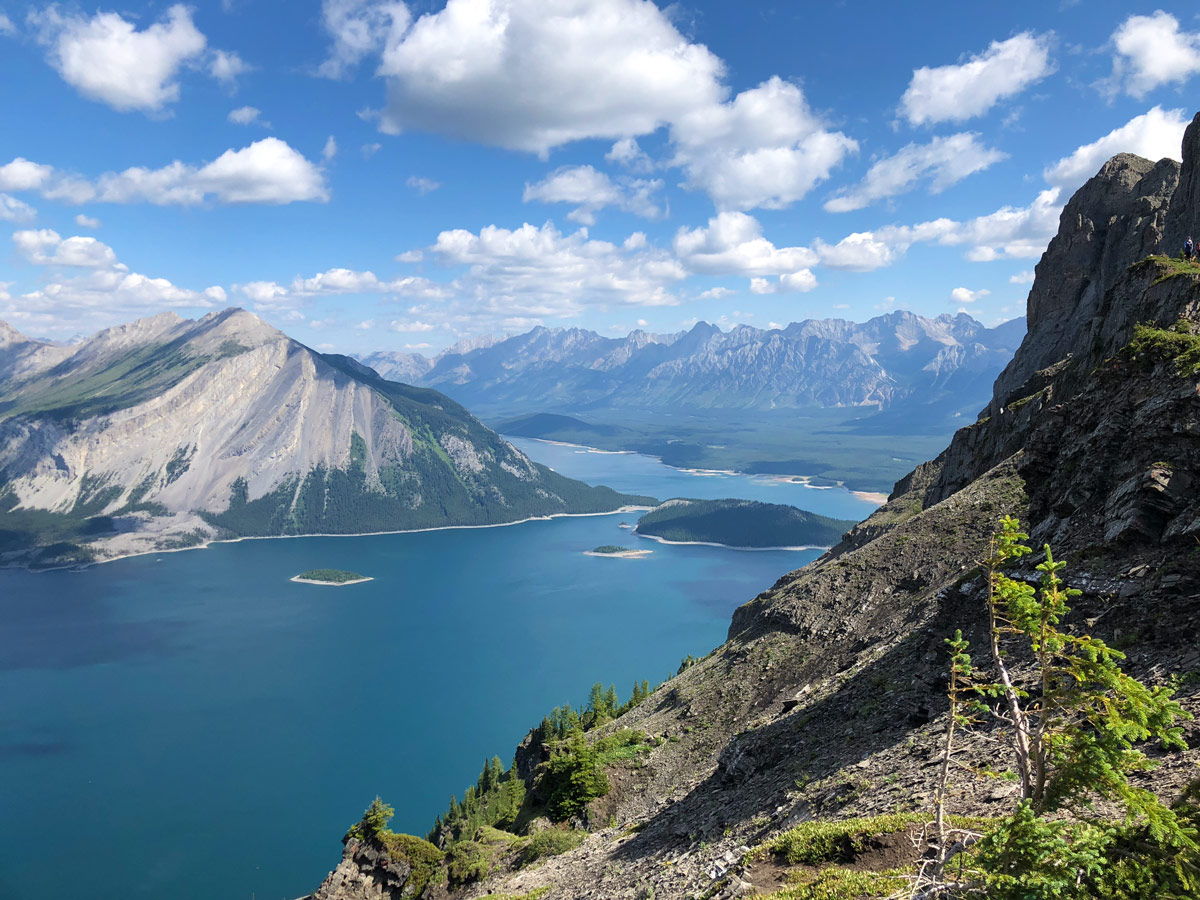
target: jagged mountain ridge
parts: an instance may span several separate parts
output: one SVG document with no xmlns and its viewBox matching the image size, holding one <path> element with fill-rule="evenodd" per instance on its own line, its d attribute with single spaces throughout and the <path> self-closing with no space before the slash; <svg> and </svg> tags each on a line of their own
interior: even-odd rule
<svg viewBox="0 0 1200 900">
<path fill-rule="evenodd" d="M 735 612 L 726 642 L 615 723 L 667 739 L 635 766 L 613 771 L 614 792 L 591 805 L 584 844 L 529 872 L 500 857 L 483 881 L 435 897 L 550 891 L 546 897 L 738 897 L 777 890 L 786 883 L 781 864 L 747 862 L 744 854 L 801 821 L 930 809 L 944 740 L 946 664 L 944 638 L 960 627 L 977 648 L 985 645 L 984 582 L 976 569 L 1001 514 L 1018 515 L 1037 541 L 1051 541 L 1068 583 L 1082 591 L 1063 626 L 1076 633 L 1092 633 L 1125 650 L 1127 671 L 1154 684 L 1182 673 L 1178 699 L 1193 715 L 1200 710 L 1200 381 L 1194 366 L 1182 369 L 1166 341 L 1155 354 L 1133 345 L 1137 322 L 1185 322 L 1200 339 L 1200 269 L 1149 257 L 1153 251 L 1177 251 L 1173 237 L 1200 206 L 1200 114 L 1185 134 L 1182 165 L 1117 156 L 1075 194 L 1062 216 L 1058 234 L 1040 261 L 1029 301 L 1029 332 L 978 421 L 958 432 L 945 452 L 899 481 L 888 502 L 818 561 L 787 576 Z M 989 727 L 959 732 L 961 773 L 953 778 L 952 813 L 1001 815 L 1013 808 L 1012 786 L 965 773 L 1010 766 Z M 409 869 L 369 842 L 350 841 L 339 865 L 314 896 L 318 900 L 403 896 Z M 1200 755 L 1200 725 L 1185 722 L 1186 751 L 1151 751 L 1159 767 L 1137 781 L 1168 800 L 1195 775 Z M 530 778 L 548 752 L 533 731 L 517 751 L 518 771 Z M 1013 570 L 1014 577 L 1034 580 L 1037 554 Z"/>
<path fill-rule="evenodd" d="M 349 358 L 315 353 L 244 310 L 230 309 L 192 321 L 168 313 L 106 330 L 69 348 L 32 341 L 7 326 L 0 330 L 0 551 L 24 556 L 18 543 L 39 543 L 10 521 L 38 510 L 100 522 L 86 544 L 101 557 L 170 545 L 184 536 L 195 543 L 219 534 L 271 534 L 378 531 L 457 524 L 488 524 L 553 513 L 617 508 L 621 497 L 606 489 L 592 489 L 536 465 L 450 399 L 432 390 L 389 382 Z M 116 533 L 103 533 L 107 520 L 115 516 Z"/>
<path fill-rule="evenodd" d="M 361 361 L 388 377 L 401 377 L 442 390 L 472 408 L 495 412 L 633 407 L 645 408 L 760 409 L 871 405 L 882 409 L 905 403 L 926 405 L 947 402 L 974 412 L 985 401 L 996 373 L 1008 362 L 1025 329 L 1018 319 L 990 329 L 964 313 L 929 318 L 898 310 L 859 324 L 840 319 L 807 320 L 769 331 L 741 324 L 726 332 L 704 321 L 672 336 L 635 331 L 624 338 L 608 338 L 580 328 L 537 328 L 521 335 L 476 346 L 456 346 L 432 359 L 416 354 L 383 352 L 362 356 Z"/>
</svg>

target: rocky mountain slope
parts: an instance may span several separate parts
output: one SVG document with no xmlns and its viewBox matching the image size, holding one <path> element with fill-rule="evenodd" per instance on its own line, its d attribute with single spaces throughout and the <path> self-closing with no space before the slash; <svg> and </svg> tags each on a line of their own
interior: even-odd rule
<svg viewBox="0 0 1200 900">
<path fill-rule="evenodd" d="M 452 401 L 435 391 L 389 382 L 349 358 L 315 353 L 243 310 L 229 309 L 192 322 L 168 313 L 104 331 L 67 348 L 31 340 L 0 323 L 0 560 L 55 564 L 195 544 L 217 536 L 384 531 L 457 524 L 491 524 L 547 514 L 615 509 L 628 499 L 606 489 L 588 487 L 535 464 Z"/>
<path fill-rule="evenodd" d="M 888 502 L 818 561 L 787 576 L 736 611 L 726 642 L 591 738 L 631 727 L 647 735 L 644 754 L 609 766 L 610 791 L 574 821 L 588 833 L 580 845 L 531 868 L 503 849 L 485 856 L 480 877 L 462 883 L 431 880 L 424 897 L 475 897 L 493 894 L 554 898 L 724 898 L 777 891 L 793 866 L 773 856 L 746 855 L 801 821 L 931 809 L 946 722 L 946 637 L 960 627 L 977 647 L 985 643 L 985 582 L 978 569 L 1000 515 L 1020 516 L 1037 545 L 1051 542 L 1068 583 L 1082 591 L 1064 625 L 1073 633 L 1091 633 L 1125 650 L 1127 671 L 1153 684 L 1178 675 L 1178 700 L 1193 713 L 1200 713 L 1200 392 L 1200 267 L 1150 254 L 1176 250 L 1174 238 L 1200 207 L 1200 114 L 1185 135 L 1182 165 L 1118 155 L 1078 191 L 1062 215 L 1059 231 L 1039 263 L 1028 307 L 1029 332 L 976 423 L 959 431 L 945 452 L 898 482 Z M 994 773 L 1008 767 L 998 733 L 987 724 L 961 734 L 963 771 L 953 778 L 953 812 L 1000 815 L 1012 810 L 1014 785 Z M 405 896 L 415 887 L 402 851 L 351 839 L 341 863 L 313 897 L 328 900 Z M 1198 774 L 1200 725 L 1185 722 L 1186 751 L 1146 748 L 1159 766 L 1135 781 L 1169 799 Z M 888 868 L 913 849 L 902 833 L 896 841 L 874 840 L 848 856 L 863 868 Z M 536 729 L 518 751 L 516 768 L 535 792 L 543 749 Z M 1033 579 L 1036 553 L 1015 569 L 1016 578 Z"/>
<path fill-rule="evenodd" d="M 498 342 L 455 346 L 432 360 L 416 354 L 375 353 L 361 360 L 384 375 L 438 388 L 474 410 L 495 414 L 541 411 L 626 408 L 759 409 L 841 406 L 947 405 L 973 413 L 985 400 L 994 377 L 1010 359 L 1025 330 L 1019 319 L 990 330 L 966 314 L 928 319 L 901 310 L 858 324 L 839 319 L 807 320 L 769 331 L 740 324 L 727 333 L 703 321 L 676 335 L 653 335 L 640 330 L 615 340 L 579 328 L 539 329 Z"/>
</svg>

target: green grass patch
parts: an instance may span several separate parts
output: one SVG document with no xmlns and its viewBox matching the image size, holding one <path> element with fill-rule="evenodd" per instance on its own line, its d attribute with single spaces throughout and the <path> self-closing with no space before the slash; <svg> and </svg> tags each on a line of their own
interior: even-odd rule
<svg viewBox="0 0 1200 900">
<path fill-rule="evenodd" d="M 813 872 L 802 870 L 790 875 L 788 887 L 766 896 L 762 900 L 865 900 L 869 898 L 886 898 L 897 894 L 907 883 L 904 877 L 908 871 L 900 869 L 881 872 L 862 871 L 833 867 Z"/>
<path fill-rule="evenodd" d="M 442 851 L 430 843 L 412 835 L 395 833 L 388 830 L 382 830 L 377 836 L 392 859 L 403 859 L 413 868 L 409 881 L 410 891 L 409 896 L 419 896 L 432 880 L 444 858 Z"/>
<path fill-rule="evenodd" d="M 1200 334 L 1196 334 L 1196 326 L 1185 319 L 1181 319 L 1168 330 L 1141 324 L 1135 326 L 1133 339 L 1125 351 L 1127 356 L 1147 369 L 1160 362 L 1174 361 L 1178 374 L 1183 377 L 1200 375 Z"/>
<path fill-rule="evenodd" d="M 928 813 L 896 813 L 879 816 L 836 821 L 820 820 L 803 823 L 779 835 L 770 841 L 751 851 L 749 859 L 757 858 L 769 853 L 777 855 L 789 864 L 817 866 L 829 863 L 848 862 L 867 849 L 871 840 L 882 835 L 899 833 L 918 826 L 929 820 Z M 965 817 L 948 817 L 954 827 L 980 830 L 996 820 Z"/>
<path fill-rule="evenodd" d="M 1152 284 L 1156 285 L 1171 278 L 1179 276 L 1194 276 L 1200 274 L 1200 261 L 1191 261 L 1180 258 L 1163 255 L 1152 255 L 1130 267 L 1132 271 L 1141 271 L 1152 268 L 1158 271 L 1158 275 Z"/>
<path fill-rule="evenodd" d="M 579 846 L 585 838 L 585 834 L 577 831 L 554 828 L 548 828 L 534 834 L 522 847 L 517 859 L 517 868 L 523 868 L 543 859 L 569 851 Z"/>
<path fill-rule="evenodd" d="M 488 900 L 539 900 L 545 896 L 552 890 L 552 886 L 544 886 L 520 895 L 512 894 L 488 894 Z"/>
</svg>

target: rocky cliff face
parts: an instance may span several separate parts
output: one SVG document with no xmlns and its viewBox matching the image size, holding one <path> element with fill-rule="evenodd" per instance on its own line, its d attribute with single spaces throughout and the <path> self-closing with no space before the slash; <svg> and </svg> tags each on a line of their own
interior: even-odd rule
<svg viewBox="0 0 1200 900">
<path fill-rule="evenodd" d="M 631 407 L 649 408 L 756 409 L 865 405 L 886 408 L 905 403 L 921 406 L 946 402 L 973 412 L 984 402 L 993 377 L 1010 358 L 1024 330 L 1008 324 L 989 330 L 965 314 L 930 319 L 898 311 L 860 324 L 835 319 L 808 320 L 770 331 L 739 325 L 727 333 L 704 321 L 677 335 L 651 335 L 637 330 L 623 339 L 610 339 L 582 329 L 538 329 L 497 343 L 453 348 L 433 360 L 401 354 L 375 354 L 362 360 L 389 377 L 413 376 L 414 382 L 443 390 L 471 408 L 496 413 Z"/>
<path fill-rule="evenodd" d="M 167 314 L 105 331 L 74 347 L 59 347 L 28 340 L 6 326 L 0 333 L 0 554 L 24 560 L 48 542 L 68 545 L 55 551 L 68 560 L 110 556 L 202 541 L 216 535 L 376 531 L 454 524 L 487 524 L 564 511 L 592 511 L 621 505 L 619 495 L 575 483 L 534 464 L 448 398 L 431 391 L 388 382 L 348 358 L 319 355 L 242 310 L 229 310 L 192 321 Z M 38 528 L 58 538 L 69 532 L 67 541 L 41 538 Z M 29 514 L 39 509 L 52 515 L 38 519 Z"/>
<path fill-rule="evenodd" d="M 1000 515 L 1017 515 L 1067 563 L 1066 581 L 1082 591 L 1065 626 L 1125 648 L 1127 668 L 1137 677 L 1159 683 L 1173 672 L 1184 676 L 1178 698 L 1187 710 L 1200 713 L 1200 424 L 1200 377 L 1195 359 L 1178 352 L 1200 352 L 1200 270 L 1146 257 L 1168 244 L 1200 174 L 1200 129 L 1194 123 L 1185 142 L 1182 168 L 1124 156 L 1113 159 L 1072 200 L 1042 261 L 1029 299 L 1029 335 L 996 386 L 994 401 L 974 425 L 961 430 L 944 453 L 898 482 L 889 502 L 818 561 L 787 576 L 736 612 L 725 644 L 658 690 L 617 724 L 667 739 L 637 767 L 613 771 L 614 793 L 593 804 L 591 835 L 581 846 L 532 871 L 499 869 L 456 897 L 549 889 L 548 897 L 733 897 L 778 889 L 779 869 L 745 862 L 744 852 L 801 821 L 930 808 L 946 714 L 944 638 L 958 627 L 979 644 L 986 588 L 977 567 Z M 1159 767 L 1138 783 L 1168 797 L 1194 775 L 1200 755 L 1200 725 L 1185 727 L 1189 751 L 1155 754 Z M 955 780 L 955 811 L 998 815 L 1012 807 L 1011 789 L 1002 781 L 964 777 Z M 979 768 L 999 762 L 985 729 L 967 733 L 961 761 Z M 1135 323 L 1153 321 L 1164 327 L 1183 319 L 1179 337 L 1131 347 Z M 1016 575 L 1032 579 L 1036 555 Z"/>
</svg>

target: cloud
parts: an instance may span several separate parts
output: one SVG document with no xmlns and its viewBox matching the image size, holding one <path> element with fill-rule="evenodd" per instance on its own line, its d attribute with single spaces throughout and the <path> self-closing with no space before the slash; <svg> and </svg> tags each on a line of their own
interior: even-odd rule
<svg viewBox="0 0 1200 900">
<path fill-rule="evenodd" d="M 699 299 L 721 299 L 736 292 L 731 289 L 724 287 L 719 286 L 706 290 L 699 294 Z"/>
<path fill-rule="evenodd" d="M 329 135 L 324 145 L 322 152 L 322 158 L 324 162 L 328 163 L 336 156 L 338 149 L 337 143 L 333 135 Z"/>
<path fill-rule="evenodd" d="M 986 51 L 960 64 L 915 69 L 911 81 L 900 102 L 900 113 L 913 126 L 949 121 L 960 122 L 984 114 L 1002 99 L 1015 95 L 1053 72 L 1054 68 L 1049 55 L 1050 36 L 1024 32 L 1002 42 L 992 42 Z"/>
<path fill-rule="evenodd" d="M 78 226 L 93 229 L 97 229 L 101 227 L 101 221 L 97 218 L 90 217 L 80 213 L 75 216 L 75 222 Z"/>
<path fill-rule="evenodd" d="M 782 208 L 801 198 L 858 146 L 852 139 L 829 129 L 809 108 L 799 87 L 774 77 L 731 98 L 723 62 L 705 46 L 687 41 L 663 11 L 646 0 L 577 0 L 565 6 L 557 0 L 448 0 L 444 8 L 411 21 L 381 4 L 326 0 L 327 30 L 336 37 L 328 65 L 380 52 L 379 70 L 387 84 L 387 101 L 378 115 L 381 130 L 392 135 L 414 129 L 545 156 L 555 147 L 588 138 L 616 140 L 608 159 L 643 174 L 654 167 L 634 139 L 667 126 L 672 144 L 671 165 L 684 169 L 688 188 L 705 190 L 721 209 Z"/>
<path fill-rule="evenodd" d="M 440 183 L 428 178 L 412 175 L 406 181 L 406 185 L 410 188 L 416 191 L 421 195 L 425 195 L 438 189 L 441 185 Z"/>
<path fill-rule="evenodd" d="M 567 7 L 552 0 L 449 0 L 442 10 L 423 15 L 400 35 L 393 29 L 385 41 L 379 73 L 388 80 L 388 98 L 380 123 L 389 134 L 411 129 L 448 134 L 482 143 L 543 154 L 555 146 L 587 138 L 621 138 L 649 133 L 689 110 L 713 106 L 722 100 L 723 63 L 704 46 L 689 43 L 655 4 L 633 0 L 578 0 Z"/>
<path fill-rule="evenodd" d="M 681 263 L 662 250 L 648 246 L 643 234 L 635 233 L 621 245 L 589 238 L 586 228 L 564 235 L 548 222 L 539 228 L 527 223 L 514 230 L 488 225 L 476 233 L 460 229 L 440 233 L 431 251 L 445 267 L 464 267 L 465 273 L 456 280 L 458 298 L 470 303 L 471 314 L 504 322 L 513 318 L 565 317 L 578 314 L 587 307 L 634 306 L 666 306 L 680 303 L 670 289 L 688 274 Z"/>
<path fill-rule="evenodd" d="M 750 288 L 751 293 L 758 294 L 774 294 L 807 292 L 817 287 L 817 279 L 810 270 L 804 269 L 799 272 L 781 275 L 775 280 L 755 277 L 751 279 Z"/>
<path fill-rule="evenodd" d="M 40 332 L 68 336 L 79 331 L 169 309 L 206 309 L 225 304 L 227 297 L 223 288 L 215 285 L 199 292 L 179 287 L 168 280 L 131 272 L 127 266 L 119 262 L 111 248 L 93 238 L 76 236 L 63 238 L 53 231 L 46 229 L 37 231 L 19 231 L 12 236 L 17 252 L 33 264 L 48 267 L 40 288 L 0 304 L 0 316 L 10 321 L 35 323 Z"/>
<path fill-rule="evenodd" d="M 400 333 L 424 333 L 436 330 L 437 326 L 430 323 L 415 321 L 408 322 L 396 320 L 391 322 L 389 327 L 394 331 Z"/>
<path fill-rule="evenodd" d="M 1032 285 L 1035 279 L 1035 273 L 1031 270 L 1023 270 L 1009 277 L 1009 283 L 1020 285 Z"/>
<path fill-rule="evenodd" d="M 369 159 L 375 155 L 382 148 L 382 144 L 377 142 L 374 142 L 365 144 L 360 148 L 364 159 Z"/>
<path fill-rule="evenodd" d="M 341 295 L 376 294 L 428 300 L 440 300 L 449 295 L 446 288 L 427 279 L 419 277 L 403 277 L 390 280 L 379 279 L 372 271 L 360 271 L 344 268 L 334 268 L 306 278 L 298 275 L 288 286 L 271 281 L 257 281 L 235 285 L 233 289 L 247 297 L 259 310 L 282 310 L 305 304 L 314 297 Z"/>
<path fill-rule="evenodd" d="M 400 262 L 409 263 L 415 263 L 420 262 L 424 259 L 424 254 L 422 250 L 416 249 L 403 252 L 397 255 L 395 259 Z"/>
<path fill-rule="evenodd" d="M 588 225 L 595 224 L 595 212 L 608 206 L 613 206 L 648 219 L 655 219 L 663 216 L 663 210 L 654 200 L 654 195 L 664 186 L 661 180 L 623 178 L 614 181 L 606 174 L 598 171 L 589 165 L 560 167 L 538 183 L 525 185 L 523 202 L 564 203 L 576 205 L 576 209 L 567 215 L 569 220 Z"/>
<path fill-rule="evenodd" d="M 1062 205 L 1059 201 L 1060 189 L 1051 188 L 1039 193 L 1032 203 L 1024 207 L 1005 206 L 992 213 L 961 222 L 943 218 L 912 225 L 888 225 L 872 231 L 852 233 L 834 245 L 817 239 L 813 244 L 822 264 L 832 268 L 856 271 L 870 271 L 892 265 L 904 256 L 910 247 L 919 243 L 931 243 L 943 246 L 966 246 L 966 259 L 977 262 L 1005 259 L 1028 259 L 1040 257 L 1049 241 L 1057 231 Z"/>
<path fill-rule="evenodd" d="M 17 223 L 23 223 L 31 221 L 36 217 L 36 212 L 33 207 L 22 201 L 5 193 L 0 193 L 0 221 L 7 221 Z"/>
<path fill-rule="evenodd" d="M 168 8 L 165 18 L 141 31 L 119 14 L 100 12 L 90 18 L 74 13 L 62 14 L 55 4 L 38 13 L 32 13 L 28 19 L 38 28 L 38 40 L 48 48 L 48 60 L 64 80 L 85 96 L 107 104 L 119 111 L 158 112 L 179 98 L 180 88 L 176 78 L 181 67 L 198 59 L 206 48 L 206 38 L 194 26 L 190 9 L 182 4 Z"/>
<path fill-rule="evenodd" d="M 653 171 L 655 164 L 650 158 L 640 147 L 636 139 L 631 137 L 626 137 L 614 143 L 611 149 L 605 156 L 605 160 L 611 163 L 620 165 L 632 171 L 643 174 Z"/>
<path fill-rule="evenodd" d="M 676 151 L 671 164 L 683 167 L 687 175 L 686 187 L 705 190 L 719 209 L 783 208 L 804 197 L 816 184 L 826 179 L 847 155 L 857 151 L 858 143 L 843 134 L 826 129 L 822 121 L 811 112 L 799 87 L 774 77 L 755 88 L 739 93 L 731 103 L 715 104 L 684 113 L 670 128 Z"/>
<path fill-rule="evenodd" d="M 817 254 L 805 247 L 777 247 L 763 236 L 759 222 L 748 214 L 737 212 L 723 212 L 708 220 L 707 226 L 692 229 L 682 228 L 676 233 L 673 243 L 674 253 L 690 272 L 707 274 L 770 275 L 799 275 L 819 260 Z"/>
<path fill-rule="evenodd" d="M 16 36 L 17 30 L 12 21 L 4 12 L 0 11 L 0 35 L 7 36 Z"/>
<path fill-rule="evenodd" d="M 342 79 L 367 55 L 382 51 L 390 35 L 395 39 L 406 29 L 410 21 L 410 15 L 405 4 L 397 2 L 376 2 L 372 0 L 325 0 L 322 4 L 322 26 L 333 39 L 330 55 L 317 69 L 317 75 L 333 79 Z"/>
<path fill-rule="evenodd" d="M 284 204 L 301 201 L 326 201 L 329 196 L 323 171 L 279 138 L 267 137 L 239 150 L 228 150 L 215 160 L 199 168 L 177 161 L 158 169 L 134 167 L 101 175 L 94 183 L 78 176 L 58 173 L 48 166 L 38 166 L 20 158 L 0 168 L 0 180 L 7 171 L 17 182 L 23 178 L 29 189 L 37 188 L 44 197 L 76 204 L 94 201 L 113 203 L 149 202 L 158 205 L 198 205 L 211 198 L 222 204 L 262 203 L 267 204 Z"/>
<path fill-rule="evenodd" d="M 969 304 L 974 302 L 983 297 L 990 295 L 990 291 L 986 289 L 972 290 L 965 287 L 957 287 L 951 291 L 951 298 L 955 303 L 962 304 Z"/>
<path fill-rule="evenodd" d="M 815 241 L 815 249 L 822 264 L 835 269 L 854 271 L 870 271 L 891 265 L 906 251 L 908 244 L 897 241 L 894 246 L 878 238 L 871 232 L 851 233 L 836 244 L 831 245 L 821 240 Z"/>
<path fill-rule="evenodd" d="M 229 52 L 221 50 L 215 50 L 212 56 L 209 68 L 210 75 L 219 81 L 227 90 L 236 91 L 238 77 L 252 70 L 251 66 L 244 62 L 236 52 Z"/>
<path fill-rule="evenodd" d="M 28 261 L 37 265 L 77 267 L 97 269 L 113 268 L 117 266 L 117 257 L 109 246 L 91 237 L 74 236 L 64 239 L 55 231 L 49 229 L 17 231 L 11 237 L 18 252 Z"/>
<path fill-rule="evenodd" d="M 1180 160 L 1183 134 L 1189 121 L 1183 109 L 1165 111 L 1158 105 L 1144 114 L 1136 117 L 1098 140 L 1080 147 L 1072 154 L 1047 167 L 1043 174 L 1047 182 L 1071 192 L 1098 172 L 1102 165 L 1115 154 L 1123 152 L 1133 153 L 1156 161 L 1165 157 Z"/>
<path fill-rule="evenodd" d="M 270 127 L 269 123 L 261 120 L 261 112 L 258 108 L 251 106 L 244 106 L 232 110 L 228 115 L 227 120 L 233 124 L 248 125 L 256 123 L 260 124 L 264 127 Z"/>
<path fill-rule="evenodd" d="M 1161 84 L 1184 83 L 1200 70 L 1200 33 L 1181 32 L 1178 19 L 1160 9 L 1150 16 L 1132 15 L 1121 24 L 1111 36 L 1116 52 L 1113 58 L 1113 73 L 1107 85 L 1113 93 L 1123 86 L 1125 93 L 1139 99 Z"/>
<path fill-rule="evenodd" d="M 823 205 L 827 212 L 845 212 L 860 209 L 878 200 L 904 193 L 912 189 L 919 180 L 929 179 L 931 192 L 936 194 L 972 174 L 986 169 L 994 163 L 1006 158 L 1007 154 L 980 144 L 978 134 L 966 132 L 944 137 L 936 137 L 926 144 L 910 143 L 894 154 L 876 161 L 856 188 L 842 190 Z"/>
<path fill-rule="evenodd" d="M 34 163 L 21 157 L 17 157 L 10 162 L 0 167 L 0 190 L 16 191 L 33 190 L 42 187 L 53 174 L 53 166 Z"/>
</svg>

